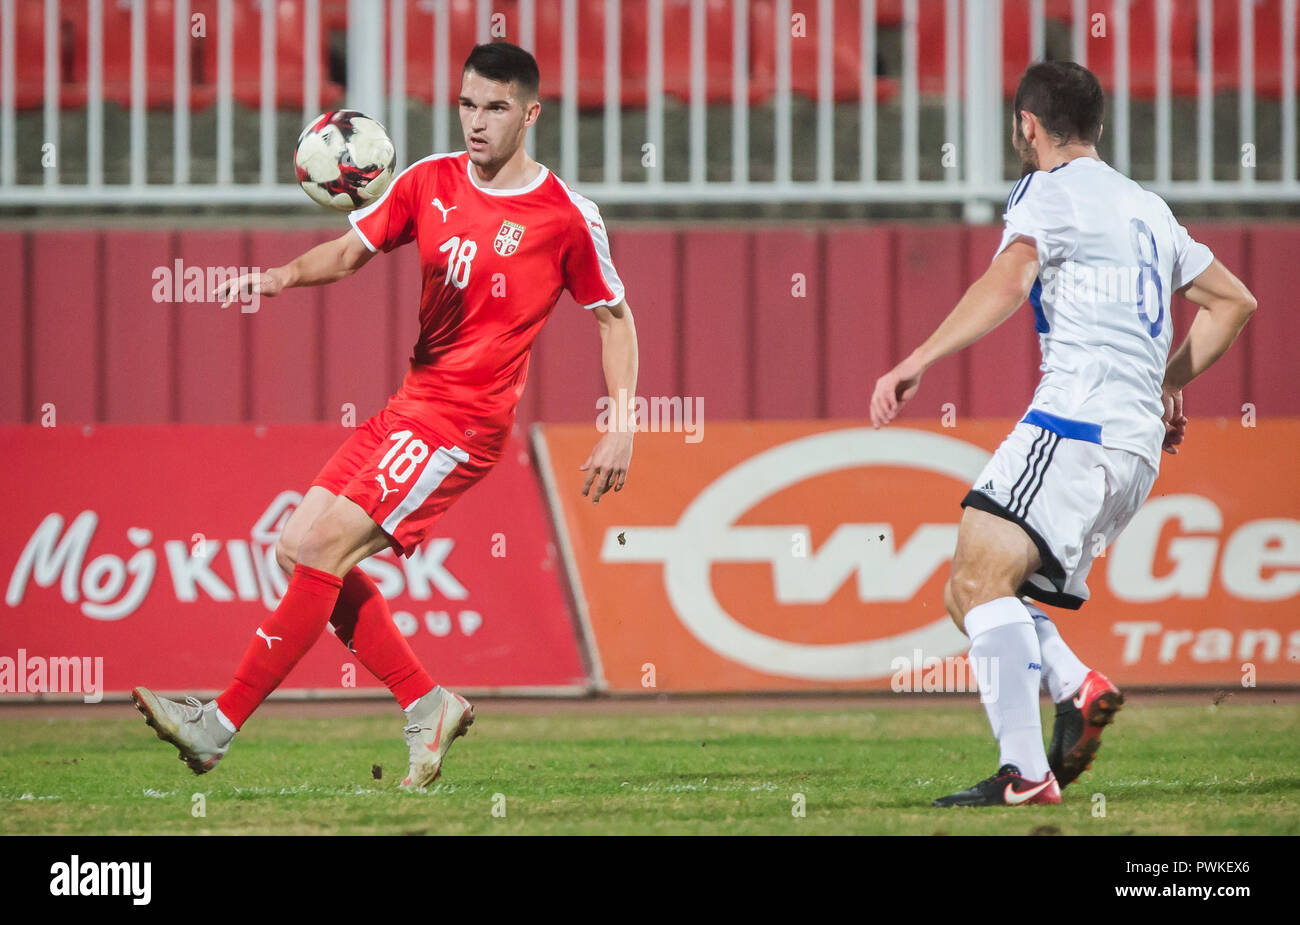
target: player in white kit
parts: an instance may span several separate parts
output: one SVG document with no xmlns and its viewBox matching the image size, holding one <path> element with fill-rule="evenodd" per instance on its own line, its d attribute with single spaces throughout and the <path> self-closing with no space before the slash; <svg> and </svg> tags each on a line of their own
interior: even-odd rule
<svg viewBox="0 0 1300 925">
<path fill-rule="evenodd" d="M 872 423 L 887 425 L 917 392 L 922 373 L 939 359 L 966 347 L 1003 322 L 1029 298 L 1042 352 L 1042 376 L 1028 411 L 994 455 L 966 497 L 944 605 L 971 642 L 970 657 L 987 661 L 995 676 L 976 672 L 989 688 L 981 691 L 1001 756 L 994 776 L 933 804 L 978 806 L 1060 802 L 1060 790 L 1090 766 L 1105 727 L 1124 701 L 1116 687 L 1072 653 L 1047 615 L 1021 597 L 1076 610 L 1088 597 L 1086 579 L 1093 560 L 1116 538 L 1143 504 L 1157 476 L 1161 450 L 1174 455 L 1185 437 L 1181 390 L 1227 350 L 1257 306 L 1249 290 L 1176 221 L 1165 202 L 1098 159 L 1104 96 L 1094 74 L 1071 62 L 1045 62 L 1028 67 L 1015 94 L 1013 143 L 1026 171 L 1008 198 L 1003 237 L 991 265 L 925 343 L 877 382 L 871 403 Z M 1172 355 L 1171 295 L 1176 291 L 1201 307 L 1186 338 Z M 1058 706 L 1050 754 L 1044 749 L 1038 701 L 1040 683 Z"/>
</svg>

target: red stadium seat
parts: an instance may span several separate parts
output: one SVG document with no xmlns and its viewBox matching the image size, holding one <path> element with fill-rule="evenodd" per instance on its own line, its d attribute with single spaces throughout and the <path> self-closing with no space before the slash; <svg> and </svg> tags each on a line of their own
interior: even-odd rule
<svg viewBox="0 0 1300 925">
<path fill-rule="evenodd" d="M 901 25 L 903 21 L 903 0 L 876 0 L 876 6 L 875 10 L 877 27 L 884 26 L 889 27 Z"/>
<path fill-rule="evenodd" d="M 857 100 L 861 97 L 860 6 L 855 0 L 836 0 L 833 13 L 832 68 L 832 97 L 840 102 Z M 750 57 L 751 102 L 770 96 L 776 84 L 776 12 L 773 0 L 755 0 L 751 3 L 749 33 Z M 816 100 L 819 95 L 817 75 L 819 36 L 816 10 L 813 6 L 805 15 L 805 35 L 790 38 L 792 92 Z M 897 91 L 897 82 L 877 76 L 873 92 L 878 102 L 891 98 Z M 792 9 L 792 15 L 804 11 Z"/>
<path fill-rule="evenodd" d="M 64 0 L 59 4 L 60 105 L 64 108 L 81 108 L 88 99 L 89 63 L 89 12 L 87 0 Z M 174 92 L 173 0 L 153 0 L 145 6 L 146 65 L 145 70 L 145 105 L 154 108 L 171 106 Z M 131 45 L 131 10 L 114 3 L 102 4 L 103 65 L 103 100 L 126 107 L 130 105 Z M 17 105 L 21 108 L 38 105 L 43 98 L 44 16 L 40 4 L 28 3 L 19 6 L 17 45 L 18 70 Z M 211 52 L 212 45 L 201 37 L 191 37 L 191 108 L 208 105 L 215 96 L 215 72 L 208 78 L 204 55 Z M 190 13 L 204 15 L 211 36 L 215 37 L 215 0 L 193 0 Z"/>
<path fill-rule="evenodd" d="M 302 108 L 305 67 L 303 48 L 303 11 L 301 3 L 273 3 L 276 19 L 275 50 L 276 81 L 274 104 L 280 108 Z M 233 43 L 234 98 L 241 103 L 254 109 L 261 106 L 261 4 L 256 0 L 233 0 Z M 325 40 L 326 32 L 323 15 L 321 29 L 314 39 L 319 45 L 318 65 L 322 107 L 334 105 L 342 98 L 342 88 L 328 80 L 328 55 Z M 210 49 L 212 79 L 215 84 L 216 64 L 215 49 Z M 209 38 L 215 37 L 215 13 L 210 19 Z"/>
<path fill-rule="evenodd" d="M 918 3 L 917 41 L 918 55 L 918 86 L 921 93 L 941 95 L 946 92 L 946 37 L 945 28 L 946 22 L 945 7 L 943 3 L 923 3 Z"/>
<path fill-rule="evenodd" d="M 734 4 L 729 0 L 707 0 L 705 20 L 705 77 L 704 96 L 707 103 L 724 103 L 732 100 L 732 73 L 734 62 Z M 685 102 L 691 99 L 690 75 L 692 38 L 690 32 L 691 19 L 690 0 L 669 0 L 665 3 L 664 82 L 665 92 Z M 752 103 L 758 100 L 758 88 L 748 90 Z"/>
<path fill-rule="evenodd" d="M 605 4 L 599 0 L 581 0 L 578 5 L 576 93 L 578 107 L 586 109 L 602 107 L 605 97 L 604 73 L 605 61 Z M 647 5 L 645 0 L 628 0 L 620 5 L 620 98 L 624 105 L 643 107 L 646 102 L 646 81 Z M 536 3 L 535 37 L 532 51 L 537 60 L 541 76 L 541 94 L 544 98 L 559 99 L 563 91 L 563 7 L 559 2 Z"/>
<path fill-rule="evenodd" d="M 1292 0 L 1256 0 L 1254 10 L 1253 40 L 1254 60 L 1254 92 L 1261 97 L 1276 98 L 1281 96 L 1282 80 L 1282 3 Z M 1237 2 L 1215 4 L 1213 35 L 1213 84 L 1216 92 L 1238 91 L 1240 83 L 1240 28 Z M 1300 77 L 1300 41 L 1295 52 L 1298 79 Z M 1300 78 L 1295 85 L 1300 89 Z"/>
<path fill-rule="evenodd" d="M 629 0 L 620 5 L 620 101 L 623 106 L 644 107 L 648 100 L 649 10 L 646 0 Z M 580 35 L 579 55 L 584 65 L 590 53 L 593 66 L 600 73 L 589 76 L 579 67 L 579 88 L 580 105 L 600 105 L 603 101 L 605 50 L 604 34 L 605 24 L 604 4 L 598 0 L 586 0 L 585 8 L 589 13 Z M 662 41 L 666 58 L 669 45 L 682 43 L 688 33 L 671 33 L 665 25 Z M 665 68 L 664 72 L 665 83 L 669 76 Z"/>
<path fill-rule="evenodd" d="M 434 69 L 433 58 L 435 21 L 433 0 L 406 0 L 406 67 L 405 82 L 407 96 L 429 103 L 434 101 Z M 447 104 L 455 103 L 459 96 L 461 65 L 476 41 L 476 0 L 451 0 L 447 9 L 449 28 L 447 74 L 448 93 Z M 517 30 L 517 15 L 498 0 L 493 10 L 506 13 L 508 29 Z"/>
<path fill-rule="evenodd" d="M 327 33 L 334 31 L 340 31 L 345 32 L 347 28 L 347 16 L 348 0 L 321 0 L 320 7 L 320 13 L 322 24 L 322 29 Z"/>
<path fill-rule="evenodd" d="M 1151 100 L 1156 94 L 1156 0 L 1130 0 L 1128 31 L 1130 96 Z M 1196 9 L 1194 3 L 1170 3 L 1170 93 L 1176 96 L 1194 96 L 1196 92 Z M 1091 1 L 1085 26 L 1087 33 L 1087 67 L 1096 74 L 1106 92 L 1114 92 L 1115 59 L 1114 2 L 1100 3 Z M 1072 7 L 1067 0 L 1055 0 L 1048 4 L 1047 16 L 1072 24 Z M 1092 36 L 1093 19 L 1098 13 L 1105 16 L 1105 35 Z"/>
<path fill-rule="evenodd" d="M 145 105 L 150 108 L 171 108 L 174 103 L 175 6 L 172 0 L 151 0 L 145 6 Z M 216 97 L 216 74 L 217 0 L 191 0 L 190 9 L 191 20 L 185 28 L 189 39 L 190 69 L 190 109 L 199 109 L 210 105 Z M 131 106 L 131 10 L 114 4 L 104 4 L 104 76 L 105 98 L 126 107 Z M 195 16 L 202 16 L 202 35 L 194 36 Z"/>
<path fill-rule="evenodd" d="M 1002 71 L 1003 93 L 1006 98 L 1014 97 L 1021 75 L 1032 60 L 1031 51 L 1032 43 L 1029 0 L 1003 0 L 1002 37 Z"/>
<path fill-rule="evenodd" d="M 145 7 L 145 104 L 151 108 L 169 108 L 174 105 L 175 45 L 174 0 L 149 0 Z M 62 0 L 60 7 L 60 41 L 61 105 L 65 108 L 84 106 L 87 98 L 88 62 L 88 5 L 86 0 Z M 190 109 L 209 106 L 216 98 L 219 31 L 216 0 L 190 0 Z M 235 99 L 251 106 L 260 106 L 260 16 L 257 0 L 237 0 L 232 4 L 233 84 Z M 131 9 L 106 1 L 103 8 L 103 99 L 127 107 L 131 104 Z M 301 4 L 279 3 L 274 5 L 277 17 L 277 106 L 301 107 L 303 71 Z M 38 3 L 19 4 L 17 49 L 19 79 L 16 93 L 20 108 L 38 105 L 43 96 L 43 11 Z M 320 67 L 322 105 L 335 103 L 342 97 L 342 89 L 327 80 L 323 29 Z M 195 16 L 202 16 L 202 34 L 194 36 Z"/>
<path fill-rule="evenodd" d="M 15 106 L 19 109 L 41 108 L 44 100 L 45 60 L 44 52 L 45 28 L 43 4 L 20 3 L 15 8 Z M 86 46 L 85 1 L 66 2 L 61 5 L 56 26 L 59 30 L 58 53 L 58 70 L 60 81 L 60 106 L 64 108 L 80 107 L 85 104 Z"/>
</svg>

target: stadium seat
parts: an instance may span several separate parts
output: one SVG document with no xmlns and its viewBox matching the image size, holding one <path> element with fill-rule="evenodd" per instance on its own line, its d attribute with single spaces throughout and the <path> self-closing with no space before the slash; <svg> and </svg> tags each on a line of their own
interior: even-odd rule
<svg viewBox="0 0 1300 925">
<path fill-rule="evenodd" d="M 59 4 L 60 42 L 60 105 L 64 108 L 81 108 L 88 99 L 89 59 L 89 6 L 86 0 L 64 0 Z M 151 108 L 171 107 L 174 94 L 174 5 L 172 0 L 151 0 L 145 6 L 145 105 Z M 127 107 L 131 104 L 131 8 L 114 3 L 102 4 L 103 66 L 103 100 Z M 18 20 L 19 106 L 38 104 L 43 96 L 43 9 L 38 3 L 21 4 Z M 208 78 L 204 55 L 213 47 L 204 38 L 191 37 L 191 108 L 209 105 L 215 96 L 215 72 Z M 192 0 L 191 13 L 204 15 L 214 37 L 216 0 Z M 33 91 L 39 96 L 33 101 Z"/>
<path fill-rule="evenodd" d="M 1003 0 L 1002 37 L 1002 77 L 1004 98 L 1013 98 L 1021 76 L 1026 68 L 1032 61 L 1031 49 L 1032 43 L 1029 0 Z"/>
<path fill-rule="evenodd" d="M 1150 100 L 1156 96 L 1156 0 L 1131 0 L 1129 7 L 1129 73 L 1130 95 L 1136 98 Z M 1170 93 L 1176 96 L 1194 96 L 1196 92 L 1196 9 L 1193 3 L 1170 3 Z M 1114 2 L 1094 3 L 1088 9 L 1087 66 L 1096 74 L 1106 92 L 1114 92 L 1115 37 L 1112 31 L 1114 20 Z M 1072 25 L 1072 6 L 1067 2 L 1048 3 L 1048 16 Z M 1099 13 L 1105 15 L 1105 36 L 1092 36 L 1092 17 Z"/>
<path fill-rule="evenodd" d="M 917 43 L 918 51 L 918 90 L 924 94 L 943 95 L 946 89 L 945 63 L 946 51 L 946 16 L 944 3 L 918 3 Z"/>
<path fill-rule="evenodd" d="M 174 103 L 175 6 L 172 0 L 150 0 L 145 6 L 145 105 L 149 108 L 171 108 Z M 126 107 L 131 106 L 131 10 L 115 4 L 104 4 L 104 74 L 105 98 Z M 216 97 L 216 70 L 215 41 L 217 37 L 216 0 L 191 0 L 190 8 L 191 16 L 201 16 L 205 35 L 194 36 L 188 24 L 190 55 L 190 109 L 199 109 L 210 105 Z"/>
<path fill-rule="evenodd" d="M 15 11 L 15 105 L 19 110 L 40 108 L 44 102 L 45 58 L 44 54 L 45 26 L 43 4 L 23 3 L 17 5 Z M 62 3 L 59 12 L 58 70 L 60 82 L 60 106 L 64 108 L 81 107 L 85 102 L 85 1 Z"/>
<path fill-rule="evenodd" d="M 152 109 L 174 106 L 175 0 L 149 0 L 145 7 L 145 105 Z M 60 37 L 61 105 L 65 108 L 84 107 L 87 97 L 88 59 L 88 5 L 86 0 L 64 0 L 60 4 Z M 252 107 L 260 106 L 260 17 L 258 0 L 236 0 L 232 3 L 233 89 L 235 99 Z M 109 2 L 103 3 L 103 99 L 128 108 L 131 104 L 131 7 Z M 219 26 L 217 18 L 218 0 L 190 0 L 191 17 L 202 16 L 203 35 L 190 35 L 190 109 L 199 109 L 213 104 L 217 91 Z M 277 106 L 301 108 L 303 71 L 301 4 L 279 2 L 275 7 L 277 18 Z M 22 108 L 38 105 L 43 96 L 43 12 L 39 4 L 20 4 L 17 97 Z M 327 80 L 322 30 L 321 84 L 322 105 L 339 101 L 343 90 Z"/>
<path fill-rule="evenodd" d="M 707 103 L 726 103 L 732 100 L 732 73 L 734 62 L 734 3 L 730 0 L 707 0 L 705 21 L 705 79 L 704 96 Z M 691 98 L 690 76 L 692 39 L 690 32 L 691 17 L 690 0 L 669 0 L 665 3 L 664 82 L 665 92 L 687 103 Z M 760 89 L 751 85 L 747 91 L 751 103 L 759 100 Z"/>
<path fill-rule="evenodd" d="M 276 17 L 275 54 L 276 69 L 275 104 L 278 108 L 299 109 L 303 106 L 303 81 L 305 73 L 303 46 L 303 11 L 301 3 L 281 3 L 273 4 Z M 261 106 L 261 4 L 256 0 L 233 0 L 233 40 L 234 99 L 247 106 L 257 108 Z M 342 88 L 328 79 L 328 54 L 325 39 L 327 33 L 323 15 L 321 29 L 316 39 L 320 47 L 318 63 L 322 107 L 333 105 L 342 98 Z M 211 53 L 211 72 L 215 83 L 215 49 Z"/>
<path fill-rule="evenodd" d="M 406 32 L 405 36 L 406 64 L 405 84 L 407 96 L 431 104 L 434 99 L 434 65 L 433 60 L 435 17 L 433 0 L 406 0 Z M 474 0 L 451 0 L 447 9 L 449 27 L 447 72 L 448 92 L 447 104 L 453 103 L 459 98 L 460 84 L 460 67 L 468 51 L 476 42 L 476 5 Z M 513 24 L 516 20 L 507 11 L 507 22 Z M 503 5 L 499 2 L 493 5 L 499 9 Z"/>
<path fill-rule="evenodd" d="M 1253 40 L 1254 58 L 1254 93 L 1261 97 L 1276 98 L 1281 96 L 1282 80 L 1282 3 L 1293 0 L 1256 0 L 1254 10 Z M 1240 56 L 1238 3 L 1232 2 L 1215 4 L 1213 35 L 1213 85 L 1216 92 L 1238 91 L 1240 82 Z M 1295 56 L 1298 78 L 1300 78 L 1300 41 Z M 1300 90 L 1300 79 L 1295 84 Z"/>
<path fill-rule="evenodd" d="M 832 68 L 832 97 L 838 102 L 854 101 L 861 97 L 860 6 L 855 0 L 836 0 L 833 13 Z M 770 96 L 776 88 L 776 13 L 774 0 L 752 0 L 749 25 L 751 102 Z M 815 7 L 806 15 L 804 36 L 790 38 L 792 92 L 814 100 L 818 98 L 818 26 Z M 897 93 L 897 81 L 876 77 L 874 91 L 877 101 L 885 101 Z"/>
<path fill-rule="evenodd" d="M 604 72 L 605 64 L 605 5 L 599 0 L 582 0 L 578 3 L 576 92 L 578 107 L 587 109 L 603 107 L 605 96 Z M 646 103 L 647 0 L 628 0 L 620 5 L 620 98 L 623 105 L 643 107 Z M 533 50 L 541 73 L 541 94 L 544 98 L 560 99 L 563 89 L 563 6 L 557 2 L 536 4 L 535 37 Z"/>
</svg>

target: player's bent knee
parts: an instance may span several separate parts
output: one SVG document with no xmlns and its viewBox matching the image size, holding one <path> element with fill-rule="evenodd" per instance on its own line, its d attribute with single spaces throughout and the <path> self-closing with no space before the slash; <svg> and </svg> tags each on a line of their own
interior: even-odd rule
<svg viewBox="0 0 1300 925">
<path fill-rule="evenodd" d="M 299 544 L 295 560 L 314 568 L 331 571 L 333 563 L 339 560 L 346 549 L 347 537 L 339 524 L 326 516 L 323 516 L 306 531 Z"/>
<path fill-rule="evenodd" d="M 964 629 L 964 617 L 973 608 L 1011 593 L 997 583 L 990 582 L 986 577 L 970 569 L 955 569 L 945 588 L 945 603 L 958 626 Z"/>
<path fill-rule="evenodd" d="M 943 589 L 943 602 L 946 610 L 958 628 L 964 633 L 964 620 L 965 612 L 958 606 L 953 594 L 952 581 L 951 576 L 945 583 Z"/>
<path fill-rule="evenodd" d="M 345 499 L 339 499 L 307 529 L 299 544 L 295 561 L 306 566 L 340 575 L 365 558 L 388 547 L 387 537 L 355 503 Z"/>
<path fill-rule="evenodd" d="M 292 545 L 283 533 L 276 542 L 275 553 L 277 564 L 287 574 L 291 574 L 297 560 L 297 551 L 296 544 Z"/>
</svg>

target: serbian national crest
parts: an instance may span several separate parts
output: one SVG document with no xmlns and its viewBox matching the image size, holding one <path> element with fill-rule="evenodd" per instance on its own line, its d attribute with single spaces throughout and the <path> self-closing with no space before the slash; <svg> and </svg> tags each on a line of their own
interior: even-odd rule
<svg viewBox="0 0 1300 925">
<path fill-rule="evenodd" d="M 494 241 L 494 250 L 501 256 L 510 256 L 517 250 L 525 230 L 525 226 L 506 220 L 502 224 Z"/>
</svg>

